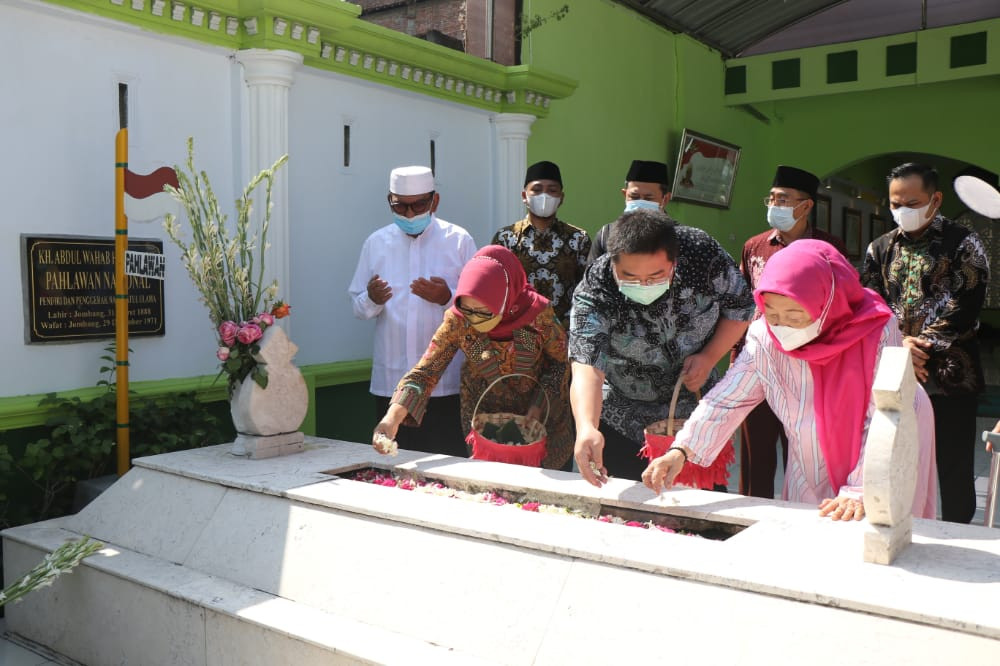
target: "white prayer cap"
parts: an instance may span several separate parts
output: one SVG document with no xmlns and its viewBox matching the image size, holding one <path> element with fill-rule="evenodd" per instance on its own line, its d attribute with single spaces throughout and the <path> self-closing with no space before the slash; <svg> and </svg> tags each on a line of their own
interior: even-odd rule
<svg viewBox="0 0 1000 666">
<path fill-rule="evenodd" d="M 963 202 L 970 208 L 984 217 L 996 219 L 1000 218 L 1000 193 L 994 186 L 982 179 L 971 175 L 962 175 L 955 179 L 954 188 Z"/>
<path fill-rule="evenodd" d="M 407 166 L 393 169 L 390 175 L 389 189 L 390 193 L 404 196 L 424 194 L 434 191 L 435 187 L 433 174 L 430 168 L 422 166 Z"/>
</svg>

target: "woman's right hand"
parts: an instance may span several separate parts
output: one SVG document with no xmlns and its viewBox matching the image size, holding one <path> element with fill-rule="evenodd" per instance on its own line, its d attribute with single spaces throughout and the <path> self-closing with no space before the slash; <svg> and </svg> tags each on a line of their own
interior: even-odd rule
<svg viewBox="0 0 1000 666">
<path fill-rule="evenodd" d="M 394 442 L 400 425 L 407 414 L 407 410 L 400 405 L 394 403 L 390 405 L 389 409 L 374 429 L 372 440 L 372 445 L 375 450 L 382 454 L 394 454 L 393 447 L 389 446 L 390 442 Z"/>
<path fill-rule="evenodd" d="M 390 454 L 391 451 L 388 445 L 390 441 L 394 440 L 399 426 L 383 418 L 375 428 L 373 433 L 372 442 L 372 446 L 381 454 Z"/>
<path fill-rule="evenodd" d="M 670 449 L 664 455 L 652 460 L 642 475 L 643 484 L 659 495 L 662 491 L 671 487 L 675 478 L 681 471 L 685 462 L 685 458 L 682 452 L 675 449 Z"/>
</svg>

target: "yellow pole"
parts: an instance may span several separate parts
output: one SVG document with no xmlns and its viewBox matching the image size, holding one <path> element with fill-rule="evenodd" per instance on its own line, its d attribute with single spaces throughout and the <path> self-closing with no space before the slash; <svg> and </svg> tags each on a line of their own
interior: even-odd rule
<svg viewBox="0 0 1000 666">
<path fill-rule="evenodd" d="M 117 471 L 119 476 L 125 475 L 130 466 L 129 433 L 128 360 L 128 285 L 124 270 L 128 238 L 127 221 L 124 209 L 124 187 L 128 156 L 128 130 L 124 128 L 117 131 L 115 149 L 115 306 L 116 348 L 116 385 L 117 407 L 116 414 L 117 436 Z"/>
</svg>

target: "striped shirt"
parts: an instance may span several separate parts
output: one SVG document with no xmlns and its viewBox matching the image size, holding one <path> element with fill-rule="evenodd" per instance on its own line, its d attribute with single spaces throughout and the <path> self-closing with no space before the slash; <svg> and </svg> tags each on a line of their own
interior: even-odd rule
<svg viewBox="0 0 1000 666">
<path fill-rule="evenodd" d="M 783 353 L 768 335 L 765 319 L 759 318 L 749 327 L 744 348 L 723 378 L 702 400 L 676 437 L 675 445 L 688 447 L 693 453 L 692 462 L 706 466 L 713 461 L 751 410 L 765 400 L 782 423 L 788 439 L 788 460 L 785 472 L 782 500 L 818 504 L 821 500 L 843 494 L 861 494 L 863 478 L 864 441 L 875 406 L 872 399 L 865 421 L 861 452 L 856 466 L 848 476 L 846 487 L 832 489 L 817 436 L 815 414 L 813 407 L 813 379 L 808 363 Z M 933 518 L 936 497 L 933 488 L 934 428 L 931 404 L 922 388 L 918 386 L 915 401 L 920 442 L 919 476 L 914 504 L 914 515 Z M 890 318 L 883 329 L 879 349 L 902 344 L 897 320 Z"/>
</svg>

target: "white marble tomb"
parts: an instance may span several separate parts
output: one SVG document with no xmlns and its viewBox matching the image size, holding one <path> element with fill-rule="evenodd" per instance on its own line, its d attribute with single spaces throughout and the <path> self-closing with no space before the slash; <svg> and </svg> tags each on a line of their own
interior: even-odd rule
<svg viewBox="0 0 1000 666">
<path fill-rule="evenodd" d="M 226 445 L 147 458 L 77 515 L 4 531 L 5 575 L 17 576 L 66 539 L 88 533 L 108 545 L 71 575 L 6 610 L 9 630 L 85 664 L 333 664 L 338 663 L 529 664 L 661 662 L 667 657 L 687 663 L 787 663 L 792 654 L 808 652 L 810 664 L 843 664 L 848 646 L 851 664 L 992 663 L 1000 652 L 1000 544 L 986 528 L 914 519 L 912 543 L 890 566 L 865 563 L 860 555 L 866 525 L 820 519 L 815 507 L 694 490 L 671 490 L 659 498 L 637 483 L 614 479 L 603 489 L 592 488 L 574 474 L 401 451 L 397 458 L 382 458 L 367 445 L 308 438 L 304 453 L 259 461 L 233 457 Z M 523 489 L 543 499 L 584 506 L 631 507 L 747 526 L 729 540 L 717 541 L 420 494 L 342 479 L 324 472 L 374 465 L 415 471 L 465 487 Z"/>
</svg>

